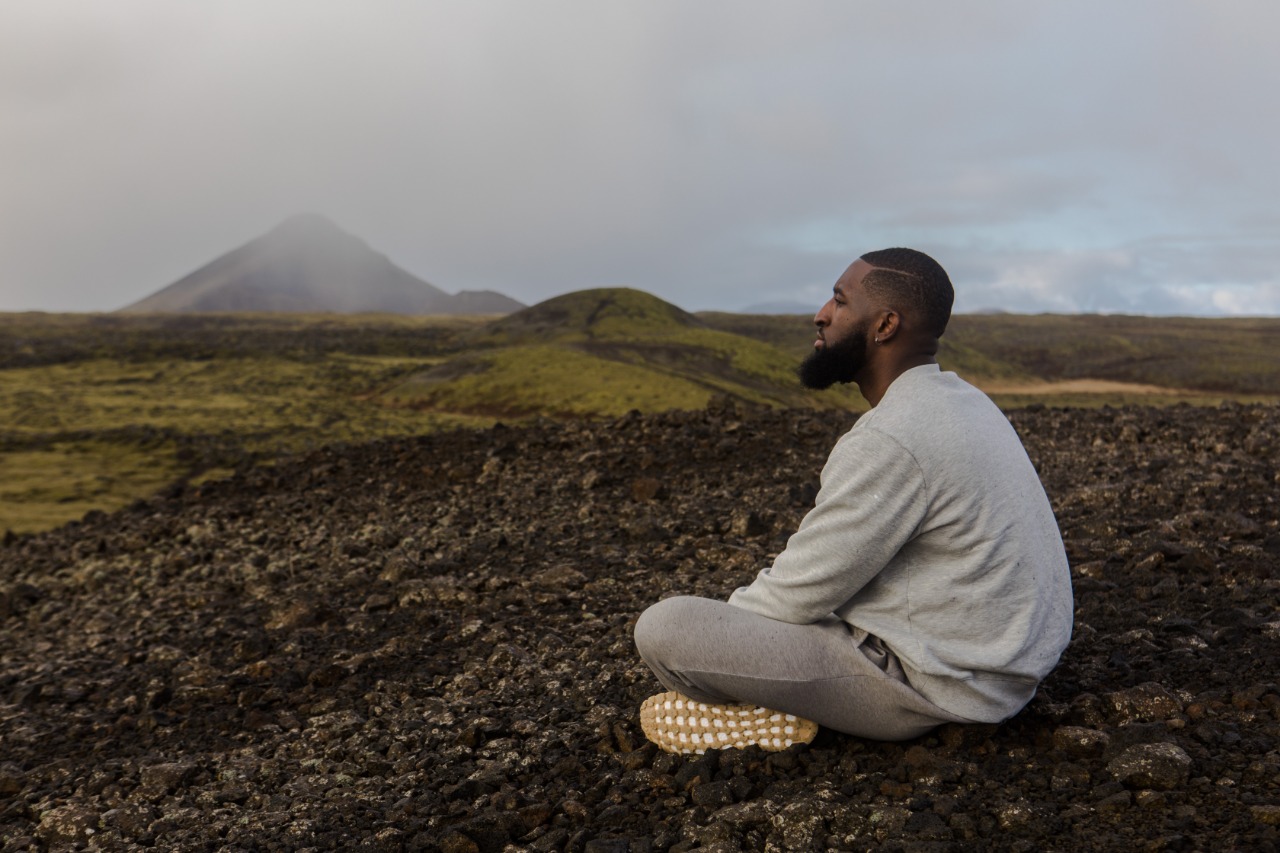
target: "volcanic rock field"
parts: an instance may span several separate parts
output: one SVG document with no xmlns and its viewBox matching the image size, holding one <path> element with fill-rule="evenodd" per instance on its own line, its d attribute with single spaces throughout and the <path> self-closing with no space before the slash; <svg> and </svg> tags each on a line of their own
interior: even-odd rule
<svg viewBox="0 0 1280 853">
<path fill-rule="evenodd" d="M 677 593 L 725 597 L 778 553 L 812 501 L 826 452 L 851 422 L 850 414 L 744 409 L 725 403 L 704 411 L 444 433 L 315 451 L 198 486 L 179 486 L 113 514 L 97 513 L 47 534 L 5 537 L 0 549 L 0 844 L 5 849 L 584 851 L 749 850 L 1274 850 L 1280 847 L 1280 407 L 1024 409 L 1010 415 L 1047 487 L 1071 560 L 1077 607 L 1072 644 L 1030 707 L 1002 726 L 947 726 L 911 743 L 881 744 L 823 731 L 812 744 L 769 755 L 754 748 L 683 757 L 660 753 L 640 734 L 637 705 L 660 686 L 633 652 L 631 627 L 647 604 Z"/>
</svg>

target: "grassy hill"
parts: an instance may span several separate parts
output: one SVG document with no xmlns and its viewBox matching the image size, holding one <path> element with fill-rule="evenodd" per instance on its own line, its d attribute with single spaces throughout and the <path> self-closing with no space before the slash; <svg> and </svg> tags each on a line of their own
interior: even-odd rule
<svg viewBox="0 0 1280 853">
<path fill-rule="evenodd" d="M 761 405 L 825 408 L 856 408 L 862 403 L 846 394 L 810 392 L 800 388 L 795 378 L 796 358 L 770 343 L 709 326 L 697 317 L 651 295 L 632 289 L 602 289 L 567 294 L 515 313 L 463 335 L 468 347 L 452 358 L 408 379 L 380 396 L 387 403 L 428 409 L 518 417 L 533 414 L 577 417 L 621 414 L 633 409 L 702 408 L 712 397 L 723 396 Z"/>
</svg>

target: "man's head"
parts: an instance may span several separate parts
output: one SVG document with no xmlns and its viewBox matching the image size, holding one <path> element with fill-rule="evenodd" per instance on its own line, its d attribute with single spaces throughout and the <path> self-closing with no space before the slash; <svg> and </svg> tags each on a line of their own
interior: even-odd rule
<svg viewBox="0 0 1280 853">
<path fill-rule="evenodd" d="M 927 331 L 936 339 L 942 337 L 950 318 L 954 297 L 953 287 L 945 270 L 931 257 L 921 252 L 905 248 L 892 248 L 865 253 L 860 259 L 873 267 L 862 280 L 864 288 L 883 303 L 903 313 L 911 325 Z"/>
<path fill-rule="evenodd" d="M 886 386 L 897 374 L 918 364 L 931 362 L 950 317 L 954 292 L 947 274 L 937 262 L 921 252 L 901 247 L 866 253 L 845 271 L 833 288 L 833 296 L 813 318 L 819 333 L 812 352 L 800 367 L 801 382 L 809 388 L 825 388 L 837 382 L 858 382 L 865 395 L 864 376 L 869 370 L 881 376 L 880 383 Z"/>
</svg>

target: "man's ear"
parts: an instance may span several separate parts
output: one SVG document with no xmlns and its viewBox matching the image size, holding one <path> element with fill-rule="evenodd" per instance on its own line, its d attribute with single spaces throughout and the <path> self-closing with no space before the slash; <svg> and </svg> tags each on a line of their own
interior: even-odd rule
<svg viewBox="0 0 1280 853">
<path fill-rule="evenodd" d="M 899 331 L 901 327 L 900 317 L 895 310 L 886 310 L 880 317 L 875 330 L 875 340 L 879 343 L 884 343 L 893 338 Z"/>
</svg>

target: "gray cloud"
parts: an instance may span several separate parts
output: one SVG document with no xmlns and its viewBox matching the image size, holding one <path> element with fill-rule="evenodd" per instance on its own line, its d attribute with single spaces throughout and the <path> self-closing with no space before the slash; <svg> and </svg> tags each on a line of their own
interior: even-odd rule
<svg viewBox="0 0 1280 853">
<path fill-rule="evenodd" d="M 1188 0 L 1058 4 L 983 2 L 955 6 L 832 2 L 432 2 L 224 2 L 200 5 L 128 0 L 109 5 L 52 0 L 0 8 L 0 309 L 105 310 L 136 300 L 299 211 L 322 211 L 406 268 L 447 289 L 496 288 L 528 302 L 573 289 L 614 284 L 641 286 L 689 308 L 734 309 L 765 300 L 819 298 L 853 255 L 890 244 L 931 250 L 954 274 L 964 308 L 1278 314 L 1276 215 L 1280 114 L 1267 108 L 1280 81 L 1280 62 L 1267 40 L 1280 24 L 1280 8 L 1257 0 L 1211 5 Z"/>
</svg>

